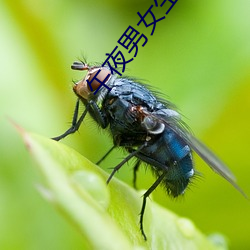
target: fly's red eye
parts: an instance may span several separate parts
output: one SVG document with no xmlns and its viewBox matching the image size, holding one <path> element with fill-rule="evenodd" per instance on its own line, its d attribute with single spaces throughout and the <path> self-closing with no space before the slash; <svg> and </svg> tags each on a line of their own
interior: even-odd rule
<svg viewBox="0 0 250 250">
<path fill-rule="evenodd" d="M 90 91 L 94 91 L 97 90 L 100 85 L 105 84 L 108 80 L 111 73 L 108 69 L 102 68 L 97 68 L 92 71 L 89 71 L 88 78 L 87 76 L 88 84 L 88 88 Z"/>
</svg>

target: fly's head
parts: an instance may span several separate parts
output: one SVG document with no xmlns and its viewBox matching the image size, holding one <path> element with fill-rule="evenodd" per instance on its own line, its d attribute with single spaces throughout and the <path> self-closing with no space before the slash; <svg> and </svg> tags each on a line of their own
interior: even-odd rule
<svg viewBox="0 0 250 250">
<path fill-rule="evenodd" d="M 85 77 L 74 85 L 73 89 L 76 95 L 81 99 L 85 101 L 89 100 L 89 99 L 93 98 L 93 93 L 103 84 L 107 83 L 110 79 L 112 75 L 110 70 L 108 68 L 100 66 L 89 66 L 89 65 L 82 62 L 74 62 L 71 67 L 72 69 L 77 70 L 87 70 L 87 73 Z"/>
</svg>

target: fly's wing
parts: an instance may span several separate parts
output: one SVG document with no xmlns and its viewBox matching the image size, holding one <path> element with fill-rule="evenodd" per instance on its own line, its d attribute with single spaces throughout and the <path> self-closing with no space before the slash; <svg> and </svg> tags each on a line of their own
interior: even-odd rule
<svg viewBox="0 0 250 250">
<path fill-rule="evenodd" d="M 170 111 L 166 109 L 166 111 L 163 110 L 159 112 L 154 112 L 154 114 L 151 113 L 152 116 L 167 127 L 168 127 L 172 130 L 183 140 L 211 167 L 214 171 L 220 175 L 235 187 L 241 194 L 247 198 L 249 198 L 247 196 L 242 190 L 236 183 L 236 179 L 234 175 L 222 161 L 209 149 L 201 142 L 191 134 L 185 126 L 180 119 L 180 117 L 176 115 L 171 115 Z M 162 114 L 165 113 L 164 115 Z"/>
<path fill-rule="evenodd" d="M 248 198 L 241 188 L 237 185 L 235 176 L 233 174 L 225 164 L 209 149 L 201 142 L 196 138 L 190 134 L 186 134 L 183 138 L 183 135 L 182 137 L 193 150 L 210 166 L 213 170 L 224 178 L 236 188 L 241 194 L 247 198 Z"/>
</svg>

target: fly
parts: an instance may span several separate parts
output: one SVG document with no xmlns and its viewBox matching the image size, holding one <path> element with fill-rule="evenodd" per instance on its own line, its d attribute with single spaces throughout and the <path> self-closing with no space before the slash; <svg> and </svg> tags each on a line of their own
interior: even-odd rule
<svg viewBox="0 0 250 250">
<path fill-rule="evenodd" d="M 98 163 L 100 163 L 114 148 L 119 147 L 125 148 L 128 154 L 113 170 L 107 181 L 108 184 L 116 172 L 127 162 L 134 157 L 137 159 L 134 169 L 134 186 L 136 181 L 136 172 L 142 163 L 148 164 L 157 178 L 148 190 L 144 193 L 140 216 L 140 229 L 145 240 L 146 236 L 143 226 L 143 218 L 146 206 L 147 197 L 152 193 L 159 184 L 163 185 L 170 196 L 175 197 L 183 194 L 189 184 L 195 173 L 194 164 L 192 157 L 192 151 L 194 151 L 216 172 L 229 182 L 240 192 L 246 197 L 244 193 L 236 183 L 236 179 L 232 173 L 223 162 L 202 143 L 198 140 L 190 133 L 181 119 L 180 114 L 175 110 L 175 106 L 168 101 L 159 98 L 144 85 L 130 78 L 120 77 L 111 74 L 109 67 L 95 66 L 90 66 L 83 62 L 74 62 L 71 68 L 75 70 L 87 70 L 87 75 L 73 86 L 73 90 L 78 98 L 76 104 L 71 127 L 63 134 L 52 139 L 58 141 L 78 130 L 87 113 L 89 113 L 94 120 L 103 129 L 108 129 L 112 136 L 114 145 Z M 78 118 L 80 101 L 84 104 L 85 108 L 84 112 Z"/>
</svg>

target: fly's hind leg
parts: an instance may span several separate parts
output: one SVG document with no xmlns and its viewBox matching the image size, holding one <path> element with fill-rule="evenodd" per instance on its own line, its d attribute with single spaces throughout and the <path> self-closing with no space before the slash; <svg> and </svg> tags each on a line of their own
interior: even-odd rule
<svg viewBox="0 0 250 250">
<path fill-rule="evenodd" d="M 162 181 L 164 178 L 166 174 L 166 172 L 163 172 L 163 174 L 161 174 L 149 189 L 144 193 L 143 198 L 142 206 L 140 214 L 140 229 L 142 234 L 144 238 L 144 240 L 147 240 L 146 234 L 145 234 L 143 226 L 143 222 L 144 214 L 146 206 L 146 200 L 148 197 L 156 188 Z"/>
</svg>

